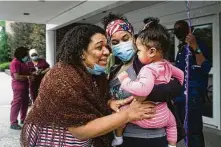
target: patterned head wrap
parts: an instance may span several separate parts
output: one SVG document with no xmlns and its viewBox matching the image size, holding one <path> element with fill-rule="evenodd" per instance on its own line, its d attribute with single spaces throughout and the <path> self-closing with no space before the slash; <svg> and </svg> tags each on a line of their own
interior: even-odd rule
<svg viewBox="0 0 221 147">
<path fill-rule="evenodd" d="M 110 37 L 115 33 L 119 31 L 126 31 L 132 34 L 134 33 L 132 25 L 126 20 L 117 19 L 119 20 L 115 20 L 108 24 L 107 29 L 106 27 L 106 32 L 108 36 L 109 37 Z"/>
</svg>

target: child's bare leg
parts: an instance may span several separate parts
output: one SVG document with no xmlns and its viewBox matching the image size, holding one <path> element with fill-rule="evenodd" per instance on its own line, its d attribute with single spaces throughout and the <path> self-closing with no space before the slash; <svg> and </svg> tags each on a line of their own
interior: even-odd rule
<svg viewBox="0 0 221 147">
<path fill-rule="evenodd" d="M 125 128 L 121 127 L 116 130 L 115 131 L 115 137 L 113 141 L 112 142 L 112 146 L 117 146 L 122 144 L 123 142 L 123 133 L 124 129 Z"/>
<path fill-rule="evenodd" d="M 168 147 L 176 147 L 176 142 L 168 142 Z"/>
<path fill-rule="evenodd" d="M 122 127 L 118 128 L 115 130 L 115 136 L 117 137 L 121 137 L 123 134 L 124 128 Z"/>
</svg>

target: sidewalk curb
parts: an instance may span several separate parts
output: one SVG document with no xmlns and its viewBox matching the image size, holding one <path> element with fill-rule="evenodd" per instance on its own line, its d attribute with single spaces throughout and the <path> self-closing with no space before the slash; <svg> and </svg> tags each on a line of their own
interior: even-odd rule
<svg viewBox="0 0 221 147">
<path fill-rule="evenodd" d="M 5 69 L 5 73 L 8 75 L 10 75 L 10 70 L 9 69 Z"/>
</svg>

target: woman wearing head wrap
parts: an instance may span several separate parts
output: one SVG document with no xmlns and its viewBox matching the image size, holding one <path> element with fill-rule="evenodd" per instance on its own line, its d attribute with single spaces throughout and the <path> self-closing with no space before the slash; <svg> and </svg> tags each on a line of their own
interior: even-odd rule
<svg viewBox="0 0 221 147">
<path fill-rule="evenodd" d="M 50 68 L 49 69 L 49 64 L 47 63 L 45 59 L 42 59 L 40 58 L 38 53 L 36 49 L 32 49 L 29 51 L 29 55 L 31 59 L 31 60 L 32 61 L 28 62 L 28 65 L 31 71 L 35 77 L 34 81 L 31 81 L 29 86 L 30 88 L 30 90 L 32 102 L 34 102 L 38 94 L 38 90 L 40 86 L 41 81 L 44 76 L 46 73 L 47 72 L 48 72 Z"/>
<path fill-rule="evenodd" d="M 136 50 L 133 27 L 132 26 L 125 17 L 113 14 L 110 13 L 107 17 L 103 18 L 103 24 L 109 39 L 110 45 L 112 49 L 112 53 L 115 57 L 121 61 L 119 64 L 115 64 L 112 69 L 109 75 L 110 85 L 110 90 L 111 96 L 115 99 L 123 99 L 131 96 L 131 94 L 119 88 L 121 85 L 119 79 L 117 78 L 119 74 L 125 71 L 129 74 L 129 77 L 133 80 L 135 80 L 140 70 L 144 65 L 139 61 L 136 55 Z M 123 134 L 124 138 L 124 141 L 122 145 L 124 147 L 132 147 L 136 146 L 139 147 L 148 146 L 167 147 L 166 133 L 164 128 L 158 129 L 145 129 L 133 124 L 128 124 L 125 129 Z M 181 85 L 176 78 L 175 80 L 171 80 L 171 82 L 167 84 L 155 85 L 151 93 L 148 97 L 148 100 L 156 102 L 165 102 L 170 101 L 170 97 L 175 97 L 180 91 Z M 116 131 L 115 136 L 115 140 L 119 139 L 119 143 L 123 141 L 119 136 L 122 132 L 118 134 Z M 116 108 L 111 107 L 112 109 L 116 111 Z M 115 145 L 114 141 L 112 145 Z"/>
</svg>

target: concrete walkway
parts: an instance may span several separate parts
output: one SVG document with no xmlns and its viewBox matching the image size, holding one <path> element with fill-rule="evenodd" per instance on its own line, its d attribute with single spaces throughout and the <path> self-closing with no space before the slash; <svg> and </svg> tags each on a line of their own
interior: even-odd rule
<svg viewBox="0 0 221 147">
<path fill-rule="evenodd" d="M 9 106 L 11 102 L 12 98 L 13 94 L 12 96 L 11 81 L 11 77 L 3 72 L 0 72 L 0 106 Z"/>
<path fill-rule="evenodd" d="M 10 123 L 9 119 L 10 113 L 10 105 L 12 98 L 13 94 L 12 96 L 11 81 L 11 77 L 6 74 L 2 72 L 0 72 L 0 147 L 20 147 L 19 142 L 20 131 L 14 130 L 12 130 L 8 127 L 10 127 Z"/>
<path fill-rule="evenodd" d="M 9 106 L 5 107 L 4 106 L 0 106 L 0 113 L 1 111 L 0 120 L 0 147 L 20 147 L 19 141 L 20 131 L 16 130 L 13 130 L 9 128 L 10 126 L 9 116 L 10 114 L 10 108 Z"/>
</svg>

